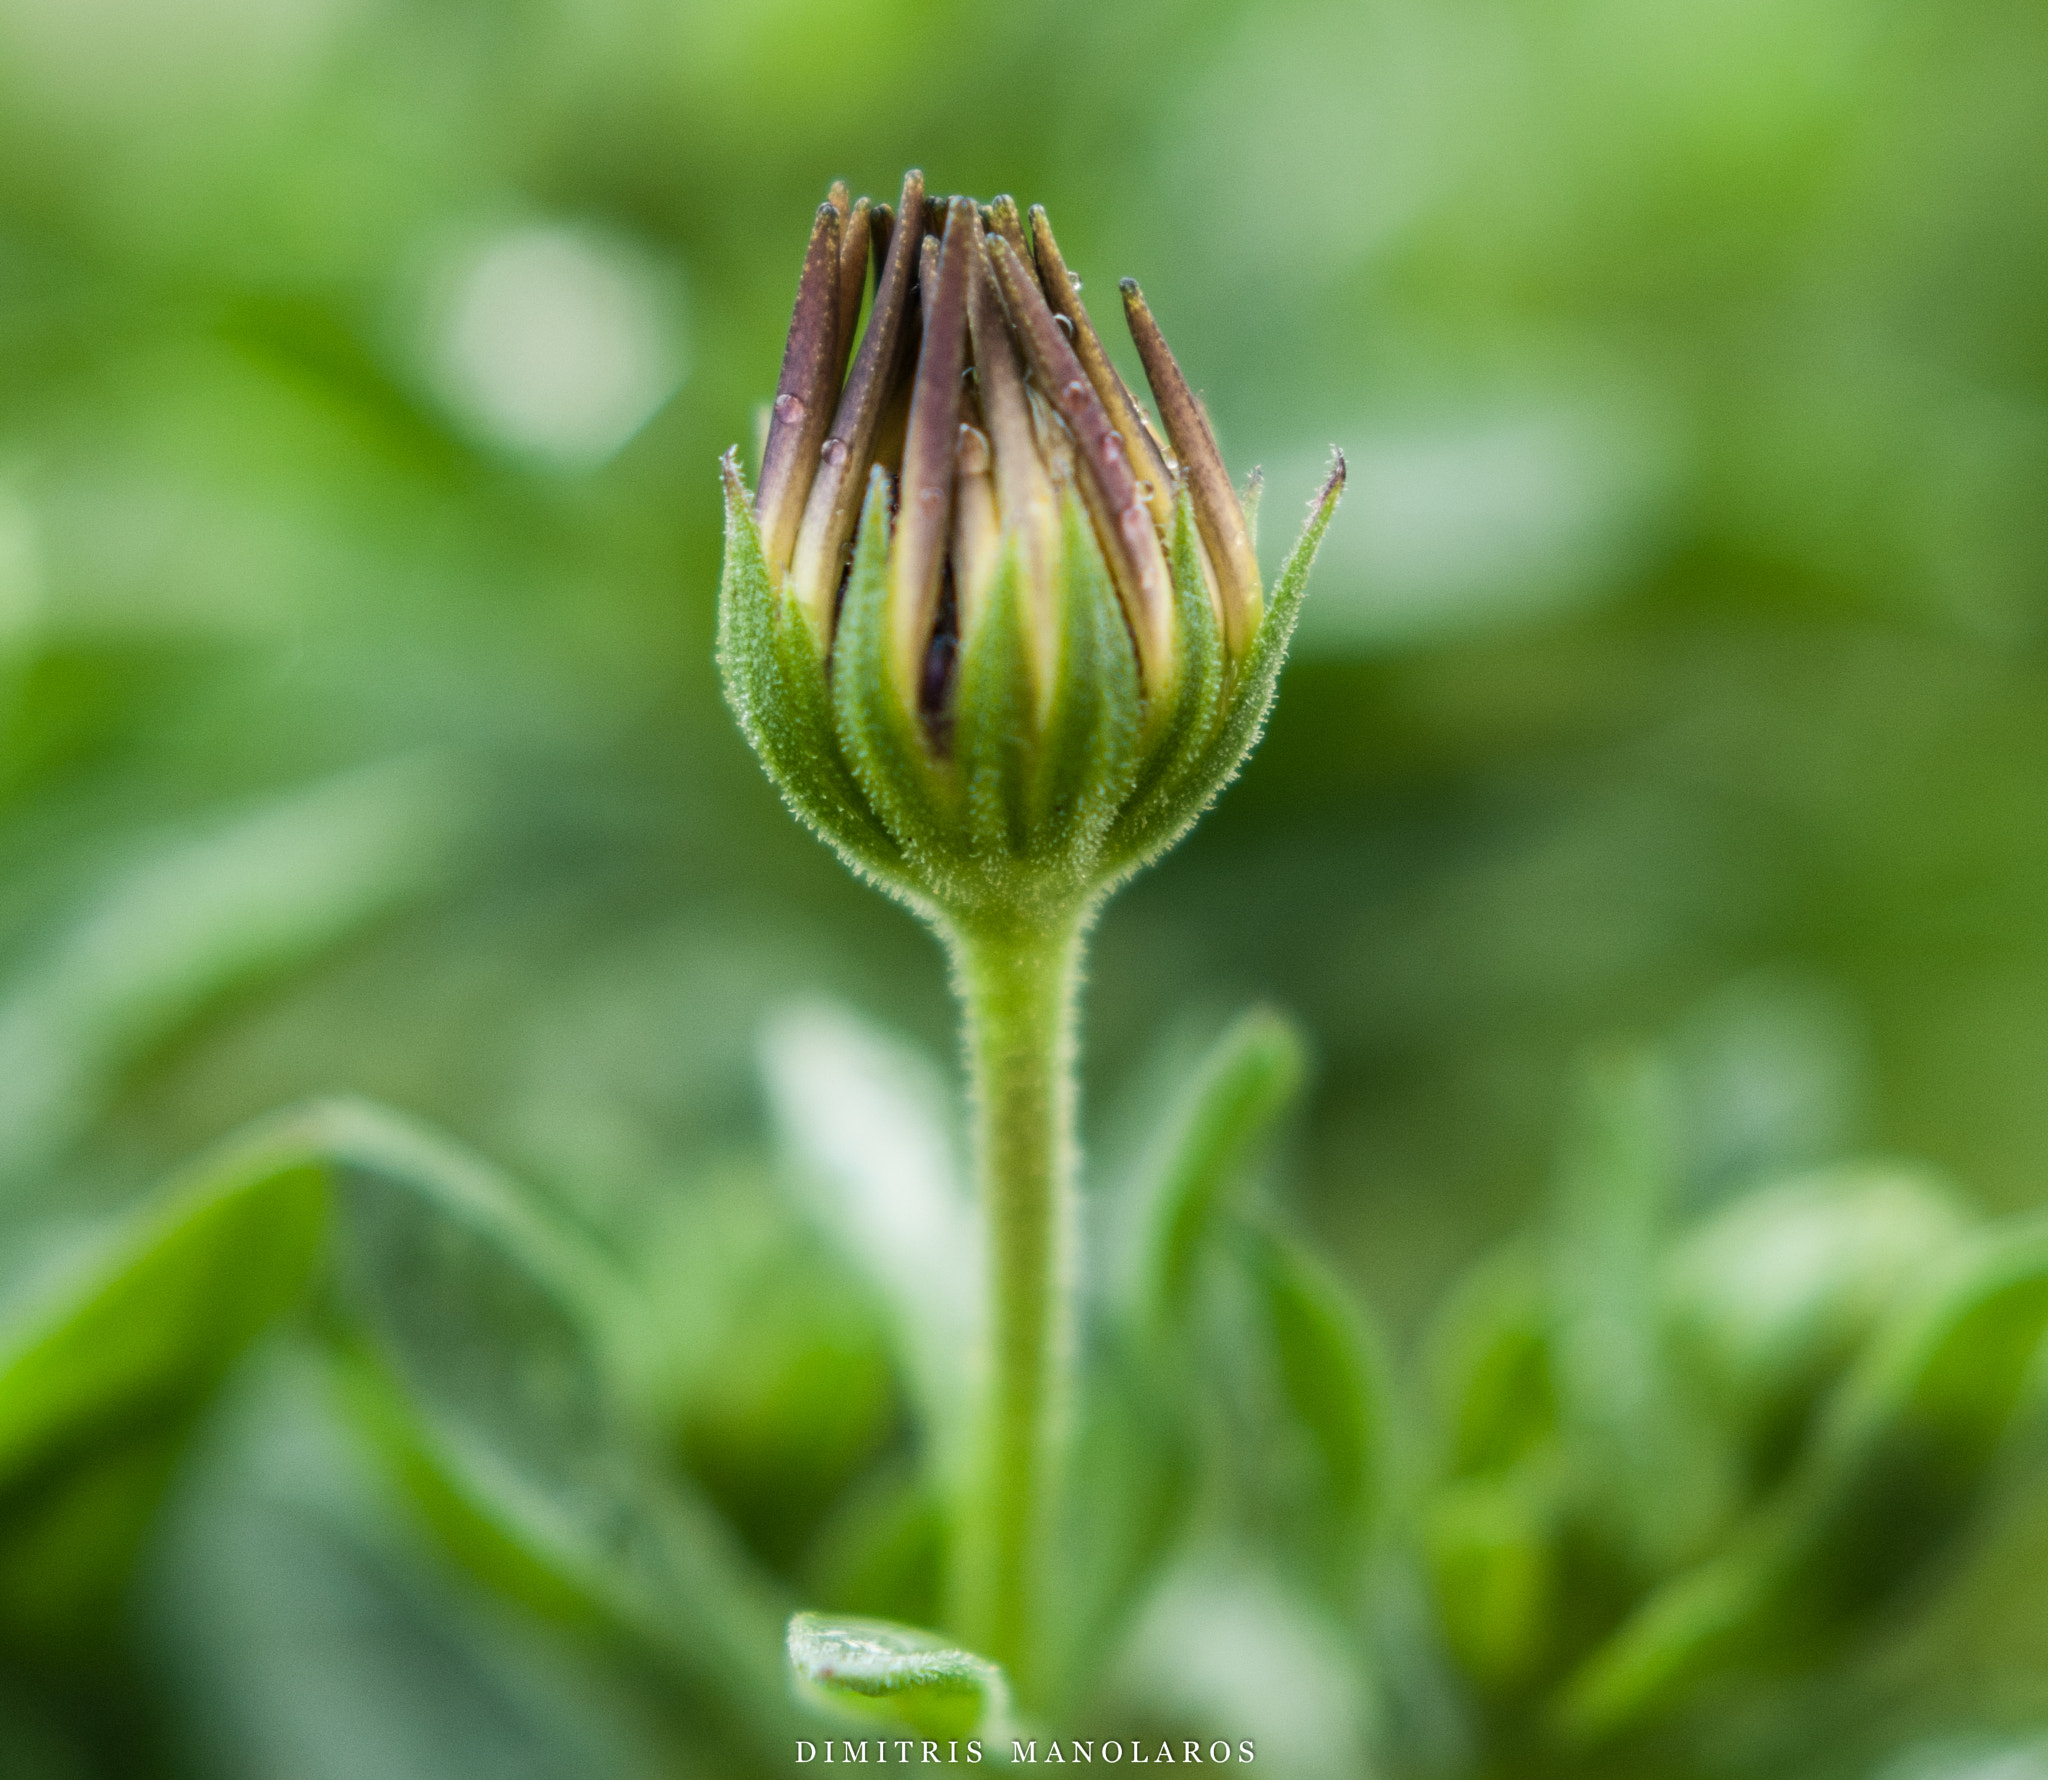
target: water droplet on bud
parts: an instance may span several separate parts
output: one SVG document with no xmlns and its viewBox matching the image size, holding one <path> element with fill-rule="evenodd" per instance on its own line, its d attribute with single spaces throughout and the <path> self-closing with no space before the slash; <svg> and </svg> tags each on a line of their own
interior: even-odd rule
<svg viewBox="0 0 2048 1780">
<path fill-rule="evenodd" d="M 919 489 L 917 497 L 920 507 L 929 512 L 938 510 L 945 502 L 945 490 L 936 487 L 926 486 Z"/>
<path fill-rule="evenodd" d="M 1056 313 L 1053 318 L 1056 324 L 1070 341 L 1074 336 L 1074 327 L 1070 319 L 1065 315 Z"/>
<path fill-rule="evenodd" d="M 1080 293 L 1083 289 L 1083 282 L 1080 276 L 1070 270 L 1067 276 L 1071 289 L 1076 293 Z"/>
<path fill-rule="evenodd" d="M 844 466 L 849 454 L 849 447 L 843 439 L 835 437 L 827 440 L 823 447 L 822 454 L 826 463 L 836 469 Z"/>
<path fill-rule="evenodd" d="M 1150 481 L 1140 480 L 1135 483 L 1135 492 L 1140 500 L 1150 502 L 1156 491 L 1154 486 Z"/>
<path fill-rule="evenodd" d="M 1076 379 L 1067 383 L 1064 387 L 1063 393 L 1068 397 L 1078 399 L 1087 393 L 1088 385 L 1084 380 Z"/>
<path fill-rule="evenodd" d="M 784 393 L 776 397 L 773 405 L 776 418 L 792 425 L 801 422 L 805 414 L 805 404 L 795 393 Z"/>
</svg>

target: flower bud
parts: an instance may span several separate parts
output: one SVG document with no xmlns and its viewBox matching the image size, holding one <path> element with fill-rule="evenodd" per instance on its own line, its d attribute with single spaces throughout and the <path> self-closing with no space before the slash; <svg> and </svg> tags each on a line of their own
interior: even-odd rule
<svg viewBox="0 0 2048 1780">
<path fill-rule="evenodd" d="M 754 497 L 749 499 L 733 452 L 723 461 L 728 514 L 718 648 L 728 696 L 748 737 L 792 808 L 861 871 L 928 913 L 982 926 L 1084 907 L 1182 835 L 1244 761 L 1268 711 L 1312 559 L 1344 485 L 1340 454 L 1270 595 L 1261 586 L 1248 510 L 1229 479 L 1207 419 L 1132 280 L 1123 282 L 1124 311 L 1160 418 L 1157 424 L 1111 363 L 1040 207 L 1023 217 L 1012 200 L 931 202 L 913 171 L 894 210 L 835 191 L 813 221 Z"/>
</svg>

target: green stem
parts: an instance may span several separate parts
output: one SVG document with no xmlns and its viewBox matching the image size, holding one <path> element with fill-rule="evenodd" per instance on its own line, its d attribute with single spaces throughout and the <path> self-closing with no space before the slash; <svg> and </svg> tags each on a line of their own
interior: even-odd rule
<svg viewBox="0 0 2048 1780">
<path fill-rule="evenodd" d="M 1028 1698 L 1040 1662 L 1047 1548 L 1060 1484 L 1060 1449 L 1071 1404 L 1076 1072 L 1075 1008 L 1087 911 L 1074 911 L 1051 923 L 954 930 L 948 937 L 961 1001 L 975 1126 L 976 1171 L 987 1236 L 988 1349 L 973 1474 L 957 1547 L 960 1619 L 970 1643 L 1007 1667 L 1020 1694 Z"/>
</svg>

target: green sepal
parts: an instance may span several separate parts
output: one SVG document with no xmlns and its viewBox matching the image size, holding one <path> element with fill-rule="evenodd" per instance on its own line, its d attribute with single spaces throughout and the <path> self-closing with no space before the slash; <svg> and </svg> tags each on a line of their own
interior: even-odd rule
<svg viewBox="0 0 2048 1780">
<path fill-rule="evenodd" d="M 1332 473 L 1315 499 L 1303 529 L 1289 553 L 1274 584 L 1260 626 L 1230 688 L 1227 707 L 1208 754 L 1205 774 L 1212 782 L 1211 797 L 1234 777 L 1260 736 L 1276 692 L 1278 680 L 1298 621 L 1310 571 L 1345 485 L 1345 465 L 1340 454 Z"/>
<path fill-rule="evenodd" d="M 1222 716 L 1204 749 L 1173 791 L 1130 811 L 1110 835 L 1107 849 L 1114 879 L 1129 876 L 1176 842 L 1236 775 L 1260 737 L 1298 619 L 1310 569 L 1344 486 L 1345 472 L 1342 456 L 1313 503 L 1307 523 L 1284 563 L 1250 647 L 1226 689 Z"/>
<path fill-rule="evenodd" d="M 1022 626 L 1021 570 L 1016 548 L 1006 543 L 973 631 L 964 638 L 955 693 L 953 752 L 964 787 L 968 831 L 975 854 L 991 865 L 1028 855 L 1033 839 L 1033 785 L 1045 750 L 1039 745 L 1030 661 Z"/>
<path fill-rule="evenodd" d="M 889 480 L 878 466 L 871 475 L 833 645 L 832 686 L 839 742 L 866 797 L 917 872 L 921 886 L 940 901 L 948 901 L 963 855 L 959 777 L 950 763 L 936 758 L 918 706 L 915 688 L 902 688 L 889 638 L 891 606 Z"/>
<path fill-rule="evenodd" d="M 1009 1690 L 1001 1668 L 938 1635 L 886 1620 L 829 1616 L 805 1612 L 792 1617 L 787 1632 L 787 1651 L 793 1681 L 800 1696 L 837 1712 L 884 1719 L 933 1738 L 956 1739 L 1003 1734 L 1009 1719 Z"/>
<path fill-rule="evenodd" d="M 719 605 L 717 657 L 726 696 L 748 740 L 792 812 L 839 851 L 855 870 L 900 891 L 909 888 L 903 851 L 876 818 L 840 749 L 834 728 L 822 650 L 798 601 L 775 584 L 738 466 L 729 452 L 721 464 L 725 488 L 726 532 Z"/>
<path fill-rule="evenodd" d="M 1202 566 L 1199 539 L 1191 497 L 1184 486 L 1177 497 L 1171 567 L 1176 609 L 1176 632 L 1181 671 L 1171 712 L 1153 738 L 1119 827 L 1144 827 L 1153 809 L 1171 805 L 1200 769 L 1222 713 L 1225 679 L 1225 646 Z"/>
<path fill-rule="evenodd" d="M 1136 772 L 1136 749 L 1142 723 L 1142 696 L 1134 647 L 1090 521 L 1071 492 L 1064 499 L 1059 579 L 1062 647 L 1047 733 L 1046 844 L 1064 853 L 1084 870 L 1091 866 L 1100 841 L 1127 797 Z"/>
</svg>

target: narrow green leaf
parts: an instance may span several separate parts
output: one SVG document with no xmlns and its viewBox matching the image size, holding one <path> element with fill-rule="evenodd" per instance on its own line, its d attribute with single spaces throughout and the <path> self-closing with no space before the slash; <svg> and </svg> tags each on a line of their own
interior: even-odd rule
<svg viewBox="0 0 2048 1780">
<path fill-rule="evenodd" d="M 1692 1554 L 1722 1504 L 1722 1467 L 1711 1462 L 1673 1384 L 1662 1329 L 1656 1279 L 1676 1186 L 1677 1148 L 1670 1083 L 1658 1061 L 1643 1051 L 1619 1050 L 1589 1059 L 1582 1068 L 1556 1186 L 1549 1255 L 1553 1366 L 1563 1427 L 1597 1513 L 1624 1554 L 1648 1570 L 1664 1569 Z"/>
<path fill-rule="evenodd" d="M 776 583 L 734 452 L 728 452 L 721 462 L 725 517 L 725 544 L 719 594 L 716 656 L 727 701 L 756 752 L 767 755 L 763 727 L 777 706 L 777 690 L 772 650 L 776 600 Z"/>
<path fill-rule="evenodd" d="M 1255 1289 L 1257 1309 L 1273 1356 L 1284 1420 L 1307 1459 L 1282 1481 L 1287 1539 L 1307 1557 L 1309 1570 L 1342 1593 L 1348 1580 L 1347 1564 L 1358 1557 L 1379 1498 L 1384 1444 L 1384 1395 L 1379 1368 L 1350 1295 L 1304 1246 L 1271 1230 L 1248 1226 L 1238 1241 Z"/>
<path fill-rule="evenodd" d="M 1005 1734 L 1009 1713 L 1008 1685 L 997 1665 L 955 1646 L 941 1636 L 888 1621 L 798 1613 L 789 1623 L 786 1642 L 791 1672 L 800 1693 L 821 1706 L 898 1723 L 924 1737 L 954 1739 Z"/>
<path fill-rule="evenodd" d="M 1533 1469 L 1525 1468 L 1510 1476 L 1466 1479 L 1438 1492 L 1429 1502 L 1423 1528 L 1423 1543 L 1435 1588 L 1436 1605 L 1446 1639 L 1464 1671 L 1490 1690 L 1505 1691 L 1531 1680 L 1549 1659 L 1558 1621 L 1559 1567 L 1551 1492 L 1542 1487 Z"/>
<path fill-rule="evenodd" d="M 1124 1332 L 1105 1331 L 1093 1338 L 1090 1364 L 1085 1372 L 1056 1535 L 1049 1592 L 1063 1635 L 1051 1656 L 1048 1692 L 1052 1698 L 1087 1698 L 1124 1640 L 1133 1613 L 1172 1556 L 1185 1531 L 1201 1482 L 1199 1441 L 1181 1393 L 1163 1380 L 1144 1343 Z"/>
<path fill-rule="evenodd" d="M 1137 1208 L 1138 1231 L 1130 1298 L 1143 1323 L 1156 1324 L 1185 1313 L 1198 1261 L 1226 1192 L 1298 1092 L 1306 1073 L 1306 1048 L 1297 1028 L 1272 1010 L 1255 1008 L 1245 1013 L 1218 1039 L 1192 1075 L 1157 1138 L 1141 1174 Z"/>
<path fill-rule="evenodd" d="M 1453 1478 L 1498 1476 L 1512 1470 L 1556 1436 L 1559 1422 L 1549 1278 L 1541 1256 L 1519 1243 L 1489 1255 L 1470 1268 L 1437 1311 L 1426 1337 L 1427 1369 L 1445 1446 L 1445 1465 Z"/>
</svg>

